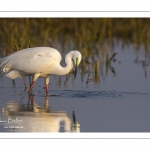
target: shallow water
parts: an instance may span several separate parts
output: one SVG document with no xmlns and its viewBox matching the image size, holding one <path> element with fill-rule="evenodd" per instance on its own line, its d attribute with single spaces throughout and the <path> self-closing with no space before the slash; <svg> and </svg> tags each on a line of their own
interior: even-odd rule
<svg viewBox="0 0 150 150">
<path fill-rule="evenodd" d="M 49 96 L 46 98 L 43 79 L 38 79 L 32 93 L 35 95 L 29 95 L 24 89 L 24 85 L 22 79 L 17 79 L 13 82 L 7 78 L 0 78 L 0 107 L 1 111 L 0 122 L 0 132 L 150 132 L 150 69 L 148 60 L 145 57 L 145 51 L 142 50 L 138 51 L 133 50 L 132 45 L 122 48 L 121 45 L 115 45 L 114 50 L 117 54 L 114 61 L 111 63 L 111 67 L 107 69 L 105 65 L 102 67 L 97 80 L 95 80 L 93 73 L 86 73 L 83 75 L 80 69 L 75 80 L 74 80 L 72 74 L 67 81 L 65 76 L 60 77 L 58 76 L 51 76 L 49 88 Z M 29 80 L 27 76 L 26 81 L 29 87 Z"/>
</svg>

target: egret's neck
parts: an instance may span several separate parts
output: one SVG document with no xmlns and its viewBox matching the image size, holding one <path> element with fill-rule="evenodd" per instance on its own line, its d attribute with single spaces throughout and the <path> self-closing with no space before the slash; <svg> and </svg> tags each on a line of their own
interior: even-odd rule
<svg viewBox="0 0 150 150">
<path fill-rule="evenodd" d="M 63 68 L 63 75 L 67 74 L 72 70 L 73 66 L 72 57 L 68 55 L 66 55 L 65 61 L 66 65 L 67 66 Z"/>
<path fill-rule="evenodd" d="M 62 67 L 61 65 L 59 66 L 57 71 L 56 72 L 57 75 L 63 75 L 67 74 L 72 70 L 73 66 L 72 57 L 71 53 L 68 53 L 66 56 L 65 60 L 66 66 L 67 67 Z"/>
</svg>

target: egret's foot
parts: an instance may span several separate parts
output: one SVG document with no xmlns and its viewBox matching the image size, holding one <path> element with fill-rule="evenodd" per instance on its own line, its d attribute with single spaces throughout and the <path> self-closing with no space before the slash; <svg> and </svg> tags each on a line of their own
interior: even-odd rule
<svg viewBox="0 0 150 150">
<path fill-rule="evenodd" d="M 30 93 L 29 92 L 29 96 L 36 96 L 34 94 Z"/>
<path fill-rule="evenodd" d="M 27 86 L 25 86 L 24 90 L 26 93 Z"/>
<path fill-rule="evenodd" d="M 50 96 L 51 95 L 46 95 L 45 97 L 47 100 Z"/>
<path fill-rule="evenodd" d="M 46 97 L 50 97 L 50 95 L 48 94 L 46 94 Z"/>
<path fill-rule="evenodd" d="M 29 99 L 33 104 L 34 100 L 34 94 L 30 94 L 29 97 Z"/>
<path fill-rule="evenodd" d="M 32 94 L 32 90 L 30 90 L 29 89 L 28 94 Z"/>
</svg>

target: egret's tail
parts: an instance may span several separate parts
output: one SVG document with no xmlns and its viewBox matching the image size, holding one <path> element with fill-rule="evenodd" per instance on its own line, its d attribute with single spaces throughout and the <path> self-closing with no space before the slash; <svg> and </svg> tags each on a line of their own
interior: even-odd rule
<svg viewBox="0 0 150 150">
<path fill-rule="evenodd" d="M 15 70 L 10 71 L 7 75 L 6 73 L 6 75 L 8 78 L 13 79 L 20 77 L 23 77 L 24 76 L 22 72 Z"/>
<path fill-rule="evenodd" d="M 4 72 L 7 72 L 5 71 L 4 70 L 4 63 L 6 58 L 1 58 L 0 61 L 0 76 L 2 76 Z"/>
<path fill-rule="evenodd" d="M 8 72 L 12 69 L 10 68 L 0 68 L 0 76 L 1 76 L 6 72 Z"/>
</svg>

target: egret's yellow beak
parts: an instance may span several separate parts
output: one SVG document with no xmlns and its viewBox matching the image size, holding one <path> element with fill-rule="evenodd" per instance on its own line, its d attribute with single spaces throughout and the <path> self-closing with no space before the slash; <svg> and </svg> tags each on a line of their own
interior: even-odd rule
<svg viewBox="0 0 150 150">
<path fill-rule="evenodd" d="M 77 59 L 76 57 L 75 64 L 74 76 L 76 79 L 77 72 L 78 62 L 78 58 Z"/>
</svg>

